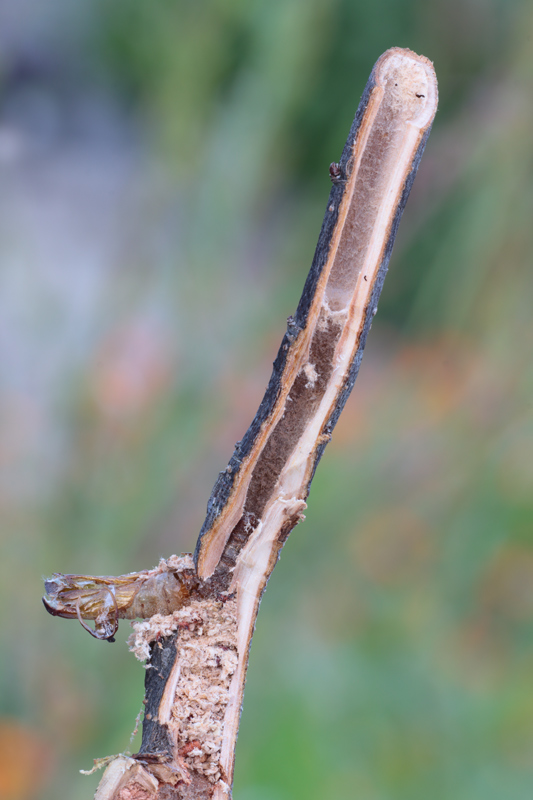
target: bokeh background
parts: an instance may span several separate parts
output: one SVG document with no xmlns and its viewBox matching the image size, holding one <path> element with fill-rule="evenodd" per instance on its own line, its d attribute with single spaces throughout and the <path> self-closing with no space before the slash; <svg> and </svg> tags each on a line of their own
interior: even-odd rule
<svg viewBox="0 0 533 800">
<path fill-rule="evenodd" d="M 92 640 L 77 623 L 49 618 L 40 604 L 42 577 L 55 571 L 115 574 L 154 566 L 162 556 L 193 549 L 213 483 L 256 412 L 289 314 L 294 311 L 310 263 L 330 188 L 328 164 L 338 158 L 372 64 L 391 45 L 410 47 L 434 60 L 440 84 L 440 109 L 404 219 L 358 381 L 317 473 L 309 500 L 308 519 L 292 533 L 266 592 L 254 640 L 237 756 L 234 800 L 519 800 L 532 797 L 533 765 L 533 8 L 521 0 L 80 0 L 4 0 L 0 5 L 0 374 L 1 639 L 0 796 L 5 800 L 91 798 L 100 776 L 81 777 L 94 758 L 139 747 L 129 739 L 142 702 L 144 671 L 127 650 L 128 623 L 123 623 L 115 645 Z"/>
</svg>

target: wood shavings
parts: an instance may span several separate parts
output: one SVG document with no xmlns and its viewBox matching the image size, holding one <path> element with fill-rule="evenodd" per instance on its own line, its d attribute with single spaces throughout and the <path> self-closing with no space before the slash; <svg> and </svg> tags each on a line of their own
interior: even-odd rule
<svg viewBox="0 0 533 800">
<path fill-rule="evenodd" d="M 151 644 L 179 630 L 176 642 L 176 662 L 173 672 L 173 687 L 176 695 L 160 705 L 160 722 L 167 725 L 184 769 L 203 776 L 211 783 L 215 783 L 222 777 L 220 762 L 225 712 L 229 701 L 230 684 L 238 663 L 236 603 L 232 598 L 224 601 L 202 600 L 192 601 L 190 605 L 168 616 L 156 615 L 149 620 L 133 623 L 134 632 L 130 638 L 130 648 L 140 661 L 149 661 Z"/>
</svg>

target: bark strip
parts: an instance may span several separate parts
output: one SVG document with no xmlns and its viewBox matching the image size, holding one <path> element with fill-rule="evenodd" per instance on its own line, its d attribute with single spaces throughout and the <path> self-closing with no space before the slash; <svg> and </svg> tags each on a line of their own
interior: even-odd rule
<svg viewBox="0 0 533 800">
<path fill-rule="evenodd" d="M 302 519 L 313 475 L 356 378 L 390 258 L 393 243 L 437 107 L 437 83 L 432 63 L 408 50 L 393 48 L 378 59 L 367 85 L 340 160 L 329 168 L 333 183 L 314 259 L 295 316 L 290 318 L 263 401 L 251 425 L 214 487 L 192 563 L 186 556 L 161 563 L 158 569 L 116 579 L 57 575 L 48 583 L 47 609 L 59 616 L 94 619 L 99 638 L 110 638 L 120 617 L 139 606 L 131 590 L 132 584 L 144 586 L 144 609 L 158 596 L 166 597 L 160 612 L 136 624 L 131 647 L 139 658 L 150 658 L 146 679 L 146 709 L 141 750 L 137 756 L 110 765 L 99 790 L 98 800 L 170 799 L 225 800 L 231 796 L 235 750 L 250 643 L 262 593 L 289 532 Z"/>
</svg>

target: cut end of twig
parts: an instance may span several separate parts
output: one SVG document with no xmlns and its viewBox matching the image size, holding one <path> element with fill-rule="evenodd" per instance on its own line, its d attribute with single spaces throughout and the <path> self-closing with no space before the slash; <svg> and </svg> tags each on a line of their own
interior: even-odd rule
<svg viewBox="0 0 533 800">
<path fill-rule="evenodd" d="M 374 74 L 377 85 L 388 86 L 396 96 L 398 109 L 402 115 L 410 116 L 415 124 L 422 128 L 426 128 L 433 120 L 437 109 L 438 99 L 438 86 L 433 63 L 428 58 L 417 54 L 406 48 L 399 48 L 393 47 L 388 50 L 379 58 L 374 67 Z"/>
<path fill-rule="evenodd" d="M 134 759 L 125 755 L 121 755 L 116 757 L 112 757 L 95 794 L 94 800 L 151 800 L 157 796 L 159 784 L 156 778 Z"/>
</svg>

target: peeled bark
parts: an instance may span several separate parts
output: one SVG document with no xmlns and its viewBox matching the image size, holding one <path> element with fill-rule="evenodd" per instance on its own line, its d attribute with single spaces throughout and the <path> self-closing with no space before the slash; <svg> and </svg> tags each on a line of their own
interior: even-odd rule
<svg viewBox="0 0 533 800">
<path fill-rule="evenodd" d="M 329 168 L 333 183 L 313 263 L 295 315 L 289 321 L 263 401 L 251 425 L 215 485 L 192 563 L 189 557 L 173 557 L 153 571 L 135 574 L 131 580 L 151 587 L 156 573 L 175 576 L 175 600 L 167 591 L 161 612 L 133 625 L 132 650 L 151 665 L 146 674 L 146 706 L 141 750 L 133 759 L 119 758 L 108 767 L 96 796 L 100 800 L 171 799 L 221 800 L 231 797 L 235 750 L 250 643 L 262 594 L 288 534 L 302 518 L 313 475 L 355 381 L 387 269 L 395 236 L 437 108 L 437 82 L 431 62 L 407 50 L 392 48 L 378 60 L 369 79 L 340 160 Z M 124 577 L 99 579 L 106 585 L 90 584 L 90 603 L 82 576 L 55 576 L 48 586 L 56 593 L 45 601 L 52 614 L 93 618 L 103 633 L 114 630 L 119 616 L 128 616 L 112 598 L 125 593 Z M 61 579 L 78 579 L 79 598 L 72 580 L 61 583 Z"/>
</svg>

